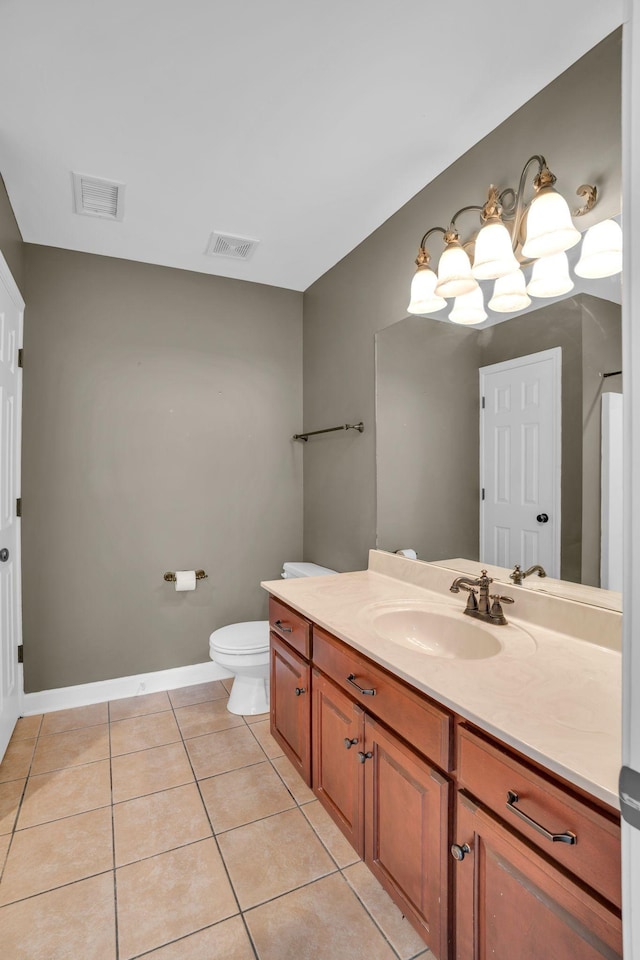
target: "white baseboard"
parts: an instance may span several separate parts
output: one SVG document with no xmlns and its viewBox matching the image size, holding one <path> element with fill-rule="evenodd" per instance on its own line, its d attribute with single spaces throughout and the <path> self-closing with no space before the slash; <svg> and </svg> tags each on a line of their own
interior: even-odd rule
<svg viewBox="0 0 640 960">
<path fill-rule="evenodd" d="M 232 674 L 213 661 L 143 674 L 23 694 L 22 701 L 21 715 L 26 716 L 82 706 L 139 695 L 169 690 L 174 688 L 230 678 Z"/>
</svg>

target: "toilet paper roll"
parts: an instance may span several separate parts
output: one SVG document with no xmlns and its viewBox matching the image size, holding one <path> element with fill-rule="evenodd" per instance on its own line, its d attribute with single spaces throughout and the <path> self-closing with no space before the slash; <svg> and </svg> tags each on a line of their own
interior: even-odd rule
<svg viewBox="0 0 640 960">
<path fill-rule="evenodd" d="M 196 575 L 195 570 L 189 570 L 185 571 L 176 571 L 176 576 L 175 587 L 176 591 L 186 591 L 195 590 L 196 586 Z"/>
<path fill-rule="evenodd" d="M 415 550 L 411 548 L 403 548 L 395 551 L 397 555 L 414 560 L 417 559 L 417 554 Z"/>
</svg>

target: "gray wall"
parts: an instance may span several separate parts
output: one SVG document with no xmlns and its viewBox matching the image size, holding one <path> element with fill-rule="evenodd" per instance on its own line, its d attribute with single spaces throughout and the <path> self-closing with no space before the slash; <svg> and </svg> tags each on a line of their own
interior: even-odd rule
<svg viewBox="0 0 640 960">
<path fill-rule="evenodd" d="M 445 223 L 462 204 L 483 202 L 489 183 L 513 186 L 527 157 L 543 151 L 558 180 L 558 187 L 568 199 L 579 183 L 596 181 L 602 198 L 592 217 L 600 220 L 620 212 L 620 32 L 615 33 L 587 55 L 444 172 L 307 291 L 304 303 L 304 423 L 309 430 L 363 418 L 366 432 L 337 434 L 310 441 L 305 448 L 305 558 L 342 570 L 366 567 L 368 549 L 376 544 L 374 333 L 405 317 L 414 260 L 420 238 L 429 226 Z M 432 251 L 435 260 L 441 249 L 436 236 Z"/>
<path fill-rule="evenodd" d="M 23 577 L 25 688 L 30 691 L 138 673 L 208 660 L 208 634 L 225 623 L 267 616 L 260 580 L 278 577 L 283 561 L 302 557 L 302 450 L 289 439 L 301 426 L 301 294 L 272 287 L 26 244 L 26 299 L 23 444 Z M 164 571 L 199 567 L 210 575 L 193 593 L 178 593 L 162 579 Z"/>
<path fill-rule="evenodd" d="M 379 548 L 391 551 L 406 547 L 414 548 L 422 560 L 433 560 L 454 557 L 477 558 L 479 550 L 478 397 L 478 369 L 482 362 L 478 331 L 421 317 L 410 317 L 376 334 L 376 450 L 377 472 L 377 541 Z"/>
<path fill-rule="evenodd" d="M 24 297 L 24 262 L 23 253 L 24 245 L 7 193 L 4 182 L 0 176 L 0 250 L 4 256 L 14 279 Z"/>
</svg>

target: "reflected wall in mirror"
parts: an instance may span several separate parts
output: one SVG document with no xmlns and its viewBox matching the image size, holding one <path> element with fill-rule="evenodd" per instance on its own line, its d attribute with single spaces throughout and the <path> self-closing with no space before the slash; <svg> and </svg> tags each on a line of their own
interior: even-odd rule
<svg viewBox="0 0 640 960">
<path fill-rule="evenodd" d="M 621 370 L 620 304 L 588 294 L 581 293 L 483 329 L 464 327 L 426 317 L 409 317 L 376 333 L 377 546 L 382 549 L 415 548 L 420 559 L 433 561 L 458 557 L 481 561 L 479 542 L 480 509 L 479 452 L 479 368 L 559 346 L 562 350 L 561 539 L 561 579 L 600 586 L 601 436 L 601 399 L 604 392 L 622 392 L 622 376 L 603 378 L 601 374 Z"/>
</svg>

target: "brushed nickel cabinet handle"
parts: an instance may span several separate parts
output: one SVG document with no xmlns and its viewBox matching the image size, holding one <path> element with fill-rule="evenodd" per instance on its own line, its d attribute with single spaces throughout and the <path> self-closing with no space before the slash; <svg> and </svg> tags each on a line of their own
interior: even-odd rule
<svg viewBox="0 0 640 960">
<path fill-rule="evenodd" d="M 295 690 L 295 695 L 298 696 L 302 695 L 306 692 L 306 688 L 296 687 Z"/>
<path fill-rule="evenodd" d="M 357 744 L 358 742 L 358 738 L 350 738 L 346 737 L 343 742 L 346 749 L 349 750 L 352 746 Z"/>
<path fill-rule="evenodd" d="M 365 753 L 360 750 L 357 754 L 358 759 L 361 764 L 365 763 L 367 759 L 371 759 L 373 757 L 373 753 L 369 751 Z"/>
<path fill-rule="evenodd" d="M 375 696 L 377 691 L 373 688 L 366 689 L 361 687 L 355 680 L 355 674 L 351 673 L 347 676 L 346 681 L 356 688 L 360 694 L 364 695 Z"/>
<path fill-rule="evenodd" d="M 515 806 L 519 799 L 518 794 L 514 791 L 509 790 L 507 793 L 507 801 L 506 806 L 512 813 L 547 839 L 552 842 L 560 842 L 572 845 L 577 844 L 577 837 L 574 833 L 567 831 L 560 833 L 553 833 L 549 831 Z"/>
<path fill-rule="evenodd" d="M 281 632 L 285 632 L 290 633 L 292 632 L 292 627 L 288 627 L 283 625 L 281 619 L 277 619 L 274 624 Z"/>
</svg>

